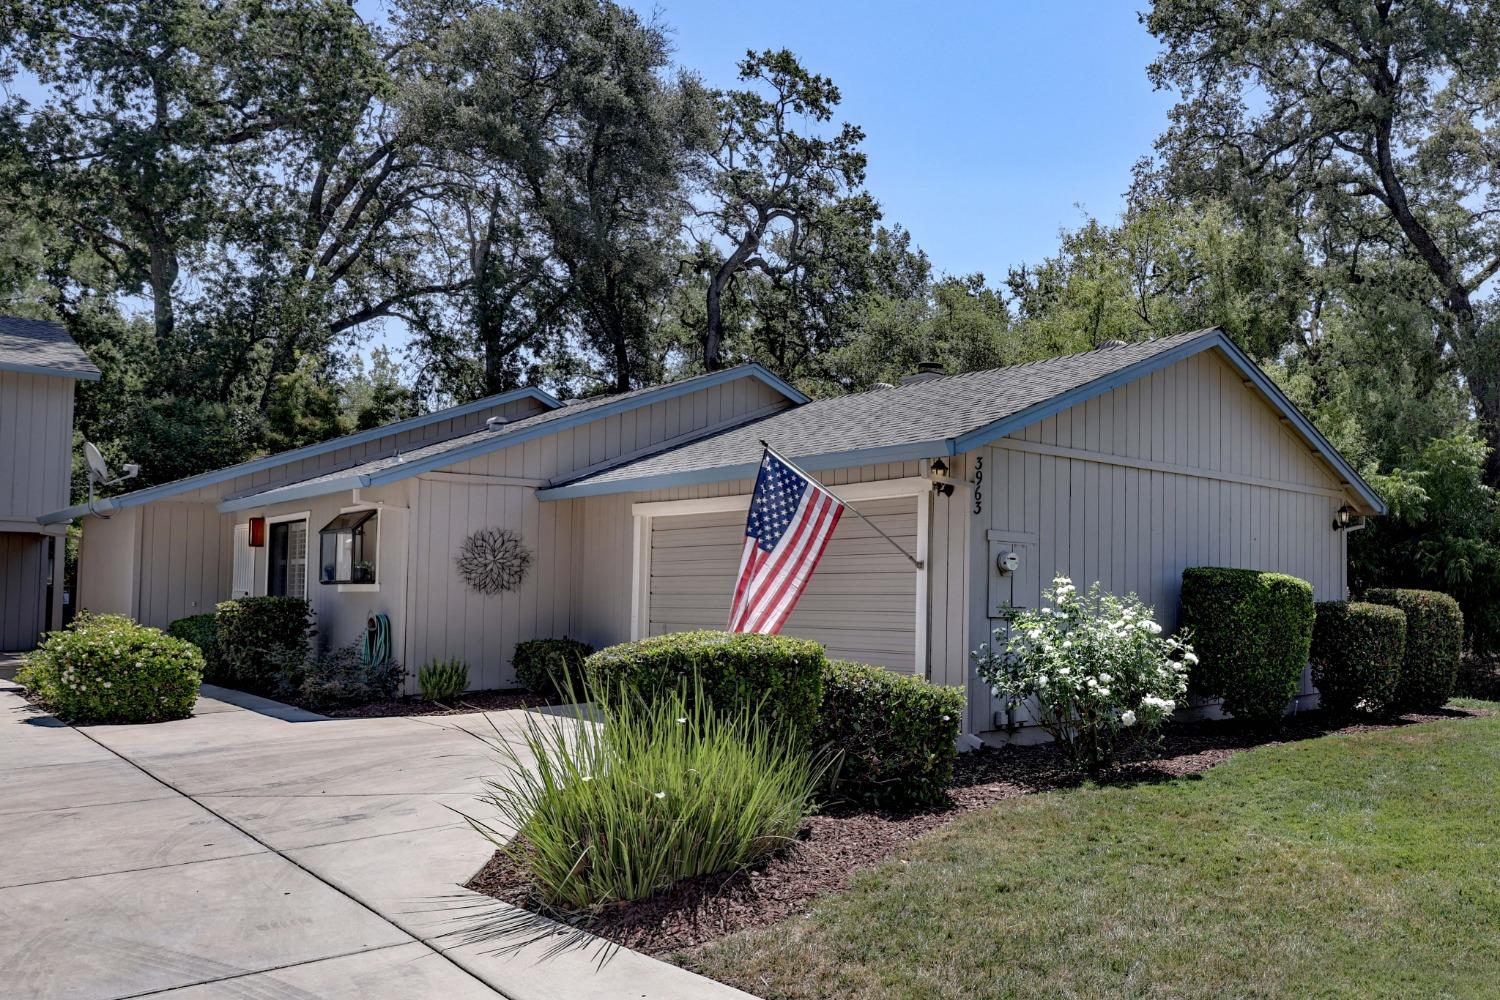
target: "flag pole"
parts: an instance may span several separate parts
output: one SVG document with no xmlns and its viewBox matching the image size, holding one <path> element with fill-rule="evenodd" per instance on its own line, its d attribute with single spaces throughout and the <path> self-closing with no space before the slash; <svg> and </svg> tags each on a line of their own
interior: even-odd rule
<svg viewBox="0 0 1500 1000">
<path fill-rule="evenodd" d="M 768 444 L 763 438 L 760 442 L 766 450 L 777 456 L 777 458 L 814 482 L 818 487 L 831 495 L 846 509 L 861 519 L 919 570 L 924 569 L 924 564 L 909 553 L 869 518 L 848 502 L 842 499 L 827 486 L 817 481 L 787 457 Z"/>
</svg>

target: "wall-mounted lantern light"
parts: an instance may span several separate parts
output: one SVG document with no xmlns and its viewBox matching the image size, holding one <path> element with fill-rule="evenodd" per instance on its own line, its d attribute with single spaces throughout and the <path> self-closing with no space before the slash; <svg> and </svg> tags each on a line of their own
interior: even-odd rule
<svg viewBox="0 0 1500 1000">
<path fill-rule="evenodd" d="M 953 484 L 947 480 L 949 468 L 943 459 L 939 458 L 934 460 L 930 468 L 929 478 L 933 481 L 933 491 L 941 496 L 951 496 L 955 490 Z"/>
<path fill-rule="evenodd" d="M 1336 531 L 1347 529 L 1350 525 L 1356 513 L 1355 509 L 1346 503 L 1341 506 L 1336 512 L 1332 527 Z"/>
<path fill-rule="evenodd" d="M 248 543 L 251 548 L 265 547 L 265 531 L 266 519 L 262 517 L 253 517 L 249 519 Z"/>
</svg>

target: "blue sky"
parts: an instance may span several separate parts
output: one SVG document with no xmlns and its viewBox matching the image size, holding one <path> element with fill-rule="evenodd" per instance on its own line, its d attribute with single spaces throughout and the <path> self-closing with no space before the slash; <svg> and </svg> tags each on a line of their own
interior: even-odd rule
<svg viewBox="0 0 1500 1000">
<path fill-rule="evenodd" d="M 646 15 L 656 10 L 674 30 L 677 62 L 700 73 L 710 86 L 735 86 L 735 64 L 748 48 L 790 48 L 808 68 L 832 78 L 843 93 L 842 118 L 865 128 L 869 188 L 885 209 L 886 221 L 908 227 L 939 270 L 957 274 L 982 271 L 997 284 L 1013 264 L 1035 261 L 1056 249 L 1058 228 L 1078 225 L 1085 211 L 1112 219 L 1119 214 L 1134 162 L 1151 151 L 1153 140 L 1165 128 L 1172 95 L 1154 91 L 1144 73 L 1157 48 L 1137 18 L 1136 5 L 1090 0 L 1059 3 L 953 1 L 941 4 L 693 0 L 626 0 Z"/>
</svg>

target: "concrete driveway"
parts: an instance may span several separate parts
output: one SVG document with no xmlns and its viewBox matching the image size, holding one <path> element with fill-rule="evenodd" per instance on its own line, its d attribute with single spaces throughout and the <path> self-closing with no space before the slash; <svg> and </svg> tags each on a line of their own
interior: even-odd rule
<svg viewBox="0 0 1500 1000">
<path fill-rule="evenodd" d="M 448 807 L 475 812 L 482 779 L 501 773 L 492 752 L 462 729 L 491 730 L 515 739 L 524 720 L 519 712 L 420 719 L 329 720 L 261 700 L 207 688 L 194 718 L 159 725 L 70 728 L 30 707 L 7 681 L 0 685 L 0 991 L 10 998 L 116 998 L 166 994 L 187 998 L 481 998 L 745 998 L 744 994 L 460 888 L 488 859 L 492 849 Z"/>
</svg>

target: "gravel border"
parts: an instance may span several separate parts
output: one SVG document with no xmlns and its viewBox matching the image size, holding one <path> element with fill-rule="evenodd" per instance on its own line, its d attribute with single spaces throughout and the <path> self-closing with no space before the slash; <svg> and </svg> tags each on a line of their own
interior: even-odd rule
<svg viewBox="0 0 1500 1000">
<path fill-rule="evenodd" d="M 740 930 L 767 925 L 805 911 L 821 895 L 847 888 L 855 874 L 888 860 L 912 840 L 966 814 L 1016 796 L 1080 785 L 1052 744 L 979 749 L 958 757 L 948 806 L 924 811 L 899 813 L 843 807 L 827 810 L 808 819 L 794 844 L 745 870 L 690 879 L 645 900 L 612 905 L 595 914 L 568 920 L 592 934 L 631 949 L 659 957 L 692 948 Z M 1331 723 L 1312 711 L 1287 718 L 1280 732 L 1267 736 L 1226 720 L 1177 724 L 1166 728 L 1159 757 L 1123 763 L 1098 780 L 1101 785 L 1159 781 L 1202 772 L 1245 750 L 1332 735 L 1385 730 L 1418 723 L 1485 716 L 1487 710 L 1447 709 L 1435 714 L 1409 714 L 1391 722 Z M 541 910 L 523 871 L 499 851 L 465 887 L 529 909 Z"/>
</svg>

